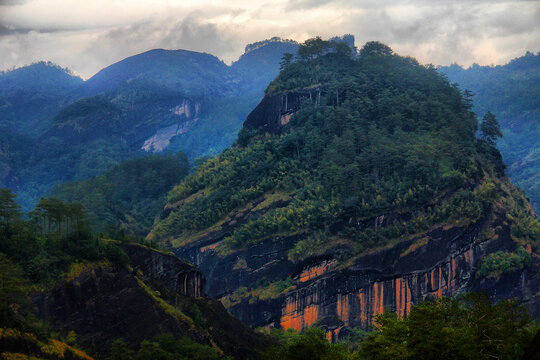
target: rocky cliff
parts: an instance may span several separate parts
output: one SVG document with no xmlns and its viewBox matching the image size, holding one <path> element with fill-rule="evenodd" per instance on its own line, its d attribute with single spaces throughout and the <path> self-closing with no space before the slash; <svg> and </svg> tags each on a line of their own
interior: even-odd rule
<svg viewBox="0 0 540 360">
<path fill-rule="evenodd" d="M 526 244 L 526 249 L 533 257 L 530 265 L 493 278 L 479 279 L 475 276 L 483 258 L 497 251 L 515 249 L 510 230 L 513 222 L 507 218 L 507 210 L 497 206 L 493 211 L 477 222 L 462 226 L 443 226 L 401 242 L 389 248 L 380 249 L 361 256 L 345 266 L 338 265 L 342 253 L 351 250 L 343 245 L 337 245 L 324 253 L 297 263 L 290 261 L 287 255 L 297 241 L 292 237 L 275 237 L 266 242 L 224 257 L 215 251 L 223 235 L 215 233 L 176 251 L 178 257 L 190 259 L 208 275 L 207 290 L 211 296 L 221 297 L 231 313 L 252 326 L 274 326 L 302 330 L 314 324 L 332 320 L 326 327 L 337 337 L 340 329 L 347 326 L 367 328 L 371 325 L 375 316 L 388 309 L 402 316 L 407 314 L 412 306 L 428 298 L 452 296 L 469 291 L 486 291 L 494 300 L 512 297 L 522 299 L 536 317 L 540 316 L 540 298 L 537 290 L 540 286 L 540 257 L 536 249 Z M 259 298 L 254 293 L 239 297 L 235 290 L 244 287 L 252 287 L 261 277 L 272 282 L 291 276 L 294 285 L 270 298 Z M 384 218 L 392 218 L 391 214 L 371 219 L 372 226 L 384 227 L 390 225 Z M 484 234 L 495 229 L 489 238 Z"/>
<path fill-rule="evenodd" d="M 278 133 L 282 127 L 288 124 L 295 112 L 299 110 L 303 101 L 309 101 L 318 106 L 321 101 L 321 95 L 325 96 L 326 88 L 319 86 L 307 88 L 273 95 L 266 95 L 253 111 L 248 115 L 243 127 L 249 129 L 257 129 L 261 128 L 270 133 Z"/>
<path fill-rule="evenodd" d="M 231 313 L 252 326 L 292 328 L 301 330 L 316 324 L 326 327 L 330 338 L 342 336 L 347 327 L 369 328 L 377 315 L 388 309 L 404 317 L 413 305 L 432 297 L 453 296 L 470 291 L 486 291 L 494 300 L 514 297 L 526 302 L 534 316 L 539 316 L 538 307 L 540 226 L 524 194 L 514 187 L 505 175 L 499 151 L 474 135 L 479 123 L 459 91 L 434 70 L 393 54 L 391 49 L 379 43 L 365 44 L 376 51 L 362 53 L 358 59 L 332 53 L 291 64 L 270 84 L 265 97 L 247 118 L 236 145 L 203 165 L 170 192 L 167 205 L 149 237 L 171 245 L 176 255 L 197 265 L 207 277 L 206 290 L 210 296 L 219 298 Z"/>
<path fill-rule="evenodd" d="M 174 255 L 154 250 L 138 245 L 123 244 L 122 247 L 131 260 L 128 268 L 107 263 L 89 265 L 71 278 L 57 285 L 50 292 L 37 294 L 33 297 L 39 308 L 39 316 L 50 323 L 64 335 L 73 330 L 77 335 L 78 343 L 85 348 L 102 355 L 107 354 L 113 341 L 121 338 L 132 347 L 137 349 L 141 341 L 163 333 L 172 333 L 178 338 L 186 336 L 197 342 L 212 346 L 221 353 L 246 358 L 254 358 L 257 352 L 265 342 L 263 338 L 255 334 L 239 321 L 229 315 L 220 303 L 207 297 L 203 291 L 204 279 L 202 273 L 192 266 L 177 259 Z"/>
</svg>

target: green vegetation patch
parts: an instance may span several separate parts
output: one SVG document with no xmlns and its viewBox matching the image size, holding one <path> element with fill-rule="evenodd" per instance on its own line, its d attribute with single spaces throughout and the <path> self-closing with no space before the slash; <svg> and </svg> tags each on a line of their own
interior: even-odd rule
<svg viewBox="0 0 540 360">
<path fill-rule="evenodd" d="M 293 279 L 287 277 L 287 279 L 274 282 L 260 281 L 260 285 L 252 289 L 248 289 L 247 287 L 241 287 L 237 289 L 230 295 L 224 297 L 220 300 L 227 309 L 247 299 L 252 303 L 254 303 L 260 300 L 265 300 L 274 299 L 296 288 Z"/>
<path fill-rule="evenodd" d="M 135 359 L 140 360 L 154 359 L 199 360 L 216 360 L 222 358 L 220 353 L 215 349 L 210 346 L 197 343 L 186 337 L 180 339 L 176 338 L 171 334 L 160 334 L 149 340 L 144 340 L 140 343 L 138 351 L 131 350 L 124 341 L 119 338 L 112 343 L 110 355 L 106 360 L 131 360 Z"/>
<path fill-rule="evenodd" d="M 413 242 L 405 251 L 403 251 L 400 255 L 400 257 L 403 257 L 415 251 L 423 246 L 427 245 L 429 242 L 429 238 L 425 237 Z"/>
<path fill-rule="evenodd" d="M 189 168 L 187 157 L 182 153 L 164 156 L 152 155 L 126 161 L 114 167 L 102 175 L 87 180 L 70 182 L 57 186 L 53 191 L 54 195 L 67 202 L 79 202 L 87 209 L 88 220 L 93 231 L 111 234 L 115 232 L 122 237 L 124 233 L 141 236 L 146 235 L 151 227 L 157 214 L 163 209 L 168 191 L 188 174 Z"/>
<path fill-rule="evenodd" d="M 173 244 L 180 247 L 191 234 L 207 234 L 237 209 L 244 209 L 258 199 L 265 199 L 254 208 L 263 212 L 252 211 L 247 222 L 234 226 L 232 232 L 217 248 L 219 254 L 226 255 L 276 236 L 305 235 L 288 255 L 293 262 L 315 254 L 315 249 L 328 249 L 336 238 L 347 242 L 352 250 L 350 256 L 403 240 L 437 226 L 466 226 L 486 215 L 498 198 L 498 183 L 504 168 L 499 152 L 486 141 L 475 138 L 478 122 L 470 100 L 432 67 L 420 65 L 415 59 L 395 55 L 391 49 L 381 43 L 368 43 L 358 59 L 340 45 L 317 40 L 301 45 L 298 60 L 285 63 L 280 75 L 268 86 L 267 95 L 292 94 L 298 88 L 314 91 L 310 101 L 308 95 L 287 125 L 274 132 L 248 126 L 241 130 L 235 145 L 200 166 L 168 194 L 169 204 L 181 204 L 153 227 L 152 234 L 157 239 L 181 239 Z M 353 224 L 363 221 L 373 221 L 382 214 L 412 214 L 411 219 L 383 227 L 370 226 L 359 229 Z M 335 223 L 345 224 L 330 236 L 322 235 Z"/>
<path fill-rule="evenodd" d="M 7 360 L 14 359 L 52 359 L 94 360 L 89 356 L 84 352 L 56 339 L 50 339 L 42 340 L 37 338 L 34 334 L 21 331 L 17 329 L 7 328 L 0 328 L 0 348 L 4 350 L 8 348 L 18 348 L 16 352 L 4 352 L 0 353 L 1 358 Z"/>
<path fill-rule="evenodd" d="M 482 262 L 480 267 L 476 274 L 476 278 L 494 278 L 499 276 L 504 273 L 507 273 L 521 269 L 531 265 L 532 256 L 526 249 L 519 245 L 516 250 L 512 252 L 504 251 L 499 251 L 490 254 L 482 258 Z"/>
</svg>

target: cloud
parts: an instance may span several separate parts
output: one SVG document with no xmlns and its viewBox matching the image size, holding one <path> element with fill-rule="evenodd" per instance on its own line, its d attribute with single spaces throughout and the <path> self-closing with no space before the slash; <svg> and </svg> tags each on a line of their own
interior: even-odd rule
<svg viewBox="0 0 540 360">
<path fill-rule="evenodd" d="M 392 46 L 397 52 L 417 57 L 422 62 L 445 64 L 456 62 L 468 65 L 474 62 L 489 64 L 505 62 L 512 58 L 523 54 L 532 43 L 540 44 L 540 10 L 537 2 L 521 2 L 519 7 L 515 2 L 496 2 L 487 7 L 485 1 L 459 2 L 436 1 L 429 4 L 420 2 L 409 3 L 370 9 L 350 19 L 350 26 L 354 27 L 353 33 L 358 34 L 357 41 L 379 40 Z M 513 38 L 513 43 L 507 40 Z"/>
<path fill-rule="evenodd" d="M 0 6 L 11 6 L 20 5 L 26 2 L 28 0 L 0 0 Z"/>
<path fill-rule="evenodd" d="M 2 36 L 11 35 L 21 33 L 26 33 L 30 31 L 30 29 L 18 29 L 12 26 L 8 25 L 0 24 L 0 36 Z"/>
<path fill-rule="evenodd" d="M 235 0 L 224 2 L 205 0 L 56 0 L 0 0 L 0 69 L 40 60 L 51 60 L 89 77 L 102 68 L 126 57 L 155 48 L 176 49 L 180 48 L 211 53 L 229 62 L 237 59 L 246 44 L 275 36 L 301 41 L 317 35 L 328 37 L 350 33 L 355 35 L 359 46 L 369 40 L 378 40 L 388 44 L 398 53 L 416 57 L 423 63 L 446 64 L 456 62 L 466 65 L 476 62 L 481 64 L 502 63 L 521 55 L 527 50 L 538 51 L 540 43 L 540 4 L 538 0 L 302 0 Z"/>
<path fill-rule="evenodd" d="M 232 54 L 240 44 L 233 34 L 227 29 L 220 29 L 216 24 L 206 22 L 195 13 L 187 15 L 184 19 L 177 19 L 173 17 L 166 18 L 159 22 L 148 22 L 115 28 L 101 33 L 98 37 L 91 41 L 84 51 L 87 55 L 78 66 L 85 73 L 96 73 L 104 64 L 109 64 L 119 61 L 128 56 L 156 48 L 173 49 L 182 49 L 217 54 L 221 57 Z"/>
</svg>

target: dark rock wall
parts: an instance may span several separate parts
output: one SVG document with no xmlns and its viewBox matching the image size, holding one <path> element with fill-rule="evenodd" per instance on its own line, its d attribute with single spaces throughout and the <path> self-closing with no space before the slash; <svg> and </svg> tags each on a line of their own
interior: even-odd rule
<svg viewBox="0 0 540 360">
<path fill-rule="evenodd" d="M 266 95 L 253 111 L 248 115 L 246 120 L 243 125 L 245 128 L 256 129 L 261 128 L 268 132 L 273 133 L 279 132 L 281 128 L 289 122 L 292 115 L 299 110 L 303 101 L 309 100 L 316 104 L 320 104 L 322 95 L 323 97 L 326 90 L 322 87 L 313 87 L 272 95 Z"/>
<path fill-rule="evenodd" d="M 133 244 L 128 245 L 122 245 L 122 247 L 129 257 L 133 266 L 135 271 L 142 271 L 142 274 L 176 290 L 179 294 L 190 297 L 199 297 L 204 296 L 204 289 L 205 280 L 202 272 L 193 266 L 181 261 L 175 255 L 154 251 L 149 251 L 144 247 Z"/>
<path fill-rule="evenodd" d="M 476 280 L 475 273 L 483 256 L 499 250 L 513 250 L 516 245 L 510 235 L 510 225 L 503 212 L 494 213 L 468 226 L 441 227 L 428 232 L 423 236 L 398 243 L 390 248 L 367 254 L 356 259 L 353 265 L 346 268 L 333 268 L 340 253 L 348 250 L 336 248 L 321 256 L 293 264 L 287 258 L 287 253 L 294 245 L 297 239 L 293 237 L 277 237 L 252 246 L 245 250 L 221 258 L 214 250 L 219 243 L 216 238 L 209 246 L 202 238 L 199 243 L 177 250 L 177 255 L 194 262 L 208 276 L 207 291 L 211 296 L 220 297 L 231 293 L 240 286 L 251 286 L 262 278 L 272 281 L 283 279 L 292 274 L 297 284 L 295 289 L 275 299 L 260 301 L 244 300 L 228 309 L 231 313 L 252 326 L 278 326 L 300 330 L 331 317 L 338 318 L 343 326 L 366 327 L 371 325 L 375 317 L 387 308 L 402 316 L 408 313 L 413 305 L 429 298 L 452 296 L 471 290 L 484 290 L 494 299 L 517 297 L 525 300 L 534 315 L 538 315 L 540 302 L 536 295 L 536 289 L 540 288 L 539 261 L 535 256 L 531 267 L 493 279 Z M 393 222 L 377 218 L 357 226 L 384 226 Z M 494 229 L 496 236 L 486 240 L 479 235 L 488 227 Z M 243 268 L 235 268 L 238 259 L 244 259 L 247 265 Z M 341 327 L 334 326 L 335 334 L 330 336 L 337 336 Z M 420 246 L 414 246 L 423 239 L 424 243 Z"/>
<path fill-rule="evenodd" d="M 86 349 L 94 349 L 102 353 L 108 351 L 112 342 L 116 339 L 123 339 L 133 347 L 137 347 L 141 341 L 165 332 L 185 335 L 204 343 L 208 342 L 203 335 L 191 328 L 189 324 L 177 321 L 166 313 L 145 291 L 137 282 L 130 272 L 122 268 L 116 268 L 98 267 L 90 271 L 86 271 L 72 281 L 57 285 L 50 293 L 37 295 L 35 299 L 39 310 L 39 316 L 46 320 L 63 333 L 74 330 L 77 335 L 78 343 Z"/>
<path fill-rule="evenodd" d="M 203 274 L 193 266 L 180 260 L 172 254 L 155 250 L 136 244 L 119 244 L 129 256 L 131 268 L 112 264 L 97 264 L 91 265 L 73 278 L 59 283 L 49 292 L 33 294 L 33 299 L 38 308 L 38 315 L 52 325 L 56 330 L 65 335 L 73 329 L 77 335 L 78 344 L 102 356 L 109 352 L 112 342 L 117 339 L 123 339 L 134 349 L 138 348 L 141 341 L 163 333 L 171 333 L 178 338 L 188 337 L 197 342 L 214 347 L 219 353 L 241 359 L 259 359 L 258 352 L 270 345 L 269 340 L 254 332 L 239 320 L 231 316 L 221 303 L 205 295 L 202 289 L 205 283 Z"/>
</svg>

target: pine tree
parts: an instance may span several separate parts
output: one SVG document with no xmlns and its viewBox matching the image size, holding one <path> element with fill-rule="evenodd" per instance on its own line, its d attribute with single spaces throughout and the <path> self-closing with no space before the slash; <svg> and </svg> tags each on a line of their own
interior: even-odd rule
<svg viewBox="0 0 540 360">
<path fill-rule="evenodd" d="M 21 216 L 20 210 L 20 206 L 16 203 L 14 199 L 16 195 L 9 189 L 0 189 L 0 219 L 3 223 L 7 222 L 11 219 L 16 218 Z"/>
<path fill-rule="evenodd" d="M 280 63 L 280 70 L 282 70 L 288 66 L 291 62 L 293 58 L 294 55 L 288 52 L 284 53 Z"/>
<path fill-rule="evenodd" d="M 500 129 L 499 124 L 497 120 L 495 115 L 489 111 L 484 115 L 482 122 L 480 126 L 480 134 L 483 139 L 491 145 L 494 146 L 497 139 L 503 136 L 503 135 Z"/>
</svg>

